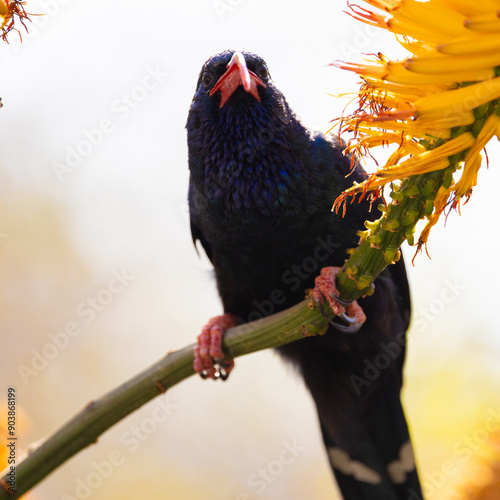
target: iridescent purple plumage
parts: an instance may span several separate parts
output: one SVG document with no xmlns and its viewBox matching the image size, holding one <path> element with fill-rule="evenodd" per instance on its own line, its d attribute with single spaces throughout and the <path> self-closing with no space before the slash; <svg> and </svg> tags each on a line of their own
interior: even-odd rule
<svg viewBox="0 0 500 500">
<path fill-rule="evenodd" d="M 343 265 L 347 249 L 357 246 L 357 232 L 364 229 L 364 221 L 376 218 L 366 201 L 349 206 L 345 218 L 330 211 L 335 198 L 355 181 L 363 181 L 364 171 L 358 165 L 351 173 L 351 159 L 342 154 L 342 145 L 334 138 L 311 132 L 303 126 L 271 79 L 265 62 L 254 53 L 225 51 L 207 60 L 201 71 L 187 121 L 190 177 L 189 198 L 192 237 L 200 241 L 212 263 L 225 314 L 223 319 L 211 323 L 218 341 L 224 325 L 250 321 L 282 310 L 302 300 L 306 289 L 312 287 L 322 268 Z M 377 279 L 374 294 L 359 301 L 367 318 L 360 331 L 352 335 L 340 332 L 331 327 L 325 336 L 307 338 L 280 348 L 279 352 L 298 367 L 316 403 L 323 436 L 333 470 L 345 499 L 389 500 L 418 498 L 421 493 L 416 469 L 408 460 L 409 435 L 400 401 L 405 347 L 405 332 L 409 323 L 410 300 L 404 265 L 401 259 Z M 210 355 L 206 355 L 211 337 L 203 336 L 200 343 L 205 353 L 203 360 L 197 359 L 197 370 L 216 377 Z M 382 358 L 389 360 L 373 379 L 366 379 L 366 365 Z M 221 365 L 221 375 L 231 368 L 227 360 L 216 359 Z M 400 453 L 406 452 L 404 470 L 399 470 Z M 212 353 L 220 358 L 219 344 L 215 344 Z"/>
</svg>

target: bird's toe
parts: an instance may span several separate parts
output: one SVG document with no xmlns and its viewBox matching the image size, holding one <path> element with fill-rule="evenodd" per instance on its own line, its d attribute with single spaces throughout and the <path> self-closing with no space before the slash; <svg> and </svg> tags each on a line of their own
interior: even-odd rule
<svg viewBox="0 0 500 500">
<path fill-rule="evenodd" d="M 197 344 L 194 349 L 194 359 L 193 368 L 203 378 L 219 379 L 226 380 L 234 366 L 234 361 L 231 359 L 226 359 L 222 349 L 222 339 L 225 331 L 230 328 L 237 325 L 238 323 L 234 315 L 227 313 L 223 315 L 211 318 L 197 338 Z"/>
<path fill-rule="evenodd" d="M 336 287 L 336 277 L 341 268 L 339 267 L 330 266 L 322 268 L 320 275 L 316 277 L 313 292 L 313 298 L 322 311 L 322 305 L 326 299 L 336 317 L 330 322 L 336 329 L 345 333 L 354 333 L 358 331 L 366 320 L 366 317 L 361 307 L 356 301 L 351 302 L 342 300 Z"/>
</svg>

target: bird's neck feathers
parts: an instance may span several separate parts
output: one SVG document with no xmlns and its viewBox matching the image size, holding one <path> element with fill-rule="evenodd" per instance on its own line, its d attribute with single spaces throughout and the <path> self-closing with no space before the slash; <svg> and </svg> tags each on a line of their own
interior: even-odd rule
<svg viewBox="0 0 500 500">
<path fill-rule="evenodd" d="M 192 177 L 197 178 L 198 187 L 212 205 L 217 206 L 227 212 L 240 212 L 247 209 L 255 214 L 270 216 L 290 212 L 297 209 L 301 201 L 294 198 L 296 184 L 304 182 L 303 176 L 306 170 L 303 160 L 309 138 L 308 132 L 300 123 L 283 99 L 278 109 L 241 101 L 231 106 L 226 105 L 210 115 L 201 114 L 211 118 L 198 123 L 197 135 L 203 145 L 195 154 L 199 157 L 190 159 Z"/>
</svg>

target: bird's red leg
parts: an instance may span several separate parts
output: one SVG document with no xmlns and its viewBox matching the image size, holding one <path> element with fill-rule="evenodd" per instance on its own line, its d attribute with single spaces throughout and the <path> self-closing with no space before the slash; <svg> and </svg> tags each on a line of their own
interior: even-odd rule
<svg viewBox="0 0 500 500">
<path fill-rule="evenodd" d="M 226 380 L 234 366 L 234 360 L 230 359 L 225 359 L 222 349 L 222 338 L 225 331 L 230 328 L 236 326 L 238 322 L 235 316 L 229 313 L 224 314 L 210 319 L 197 338 L 197 344 L 194 349 L 194 360 L 193 367 L 195 371 L 199 373 L 202 378 L 210 378 L 215 380 L 219 378 Z"/>
<path fill-rule="evenodd" d="M 315 278 L 315 286 L 313 290 L 313 298 L 320 307 L 326 298 L 333 312 L 346 323 L 342 324 L 335 321 L 331 322 L 334 327 L 347 333 L 353 333 L 359 330 L 366 320 L 366 317 L 362 309 L 356 301 L 348 303 L 341 300 L 336 285 L 336 277 L 341 268 L 339 267 L 326 267 L 321 270 L 320 275 Z"/>
</svg>

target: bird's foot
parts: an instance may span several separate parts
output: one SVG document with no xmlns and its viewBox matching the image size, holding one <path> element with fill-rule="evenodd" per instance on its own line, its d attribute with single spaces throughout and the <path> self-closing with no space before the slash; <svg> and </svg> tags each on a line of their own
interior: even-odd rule
<svg viewBox="0 0 500 500">
<path fill-rule="evenodd" d="M 325 297 L 336 317 L 330 323 L 337 329 L 345 333 L 354 333 L 358 331 L 366 320 L 366 316 L 356 300 L 351 302 L 342 300 L 336 287 L 336 277 L 341 268 L 339 267 L 323 267 L 319 276 L 315 278 L 315 285 L 312 295 L 321 312 Z"/>
<path fill-rule="evenodd" d="M 197 338 L 197 344 L 194 349 L 194 359 L 193 368 L 204 379 L 208 378 L 226 380 L 234 366 L 234 359 L 226 359 L 222 350 L 222 338 L 225 331 L 230 328 L 235 326 L 239 323 L 233 314 L 227 313 L 220 316 L 216 316 L 208 321 Z"/>
</svg>

